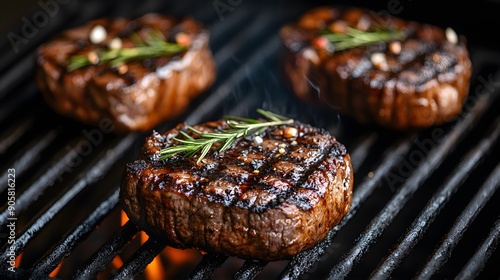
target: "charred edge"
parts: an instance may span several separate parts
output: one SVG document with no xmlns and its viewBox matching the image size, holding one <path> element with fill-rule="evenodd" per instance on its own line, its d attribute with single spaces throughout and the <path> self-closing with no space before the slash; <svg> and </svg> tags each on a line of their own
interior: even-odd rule
<svg viewBox="0 0 500 280">
<path fill-rule="evenodd" d="M 304 185 L 311 174 L 315 171 L 319 169 L 319 167 L 324 161 L 327 157 L 331 157 L 339 159 L 339 158 L 343 161 L 345 156 L 347 155 L 347 151 L 344 145 L 337 141 L 336 140 L 330 148 L 325 150 L 327 151 L 323 155 L 321 159 L 316 162 L 301 179 L 297 184 L 294 189 L 295 190 L 300 186 Z M 301 196 L 299 197 L 291 197 L 291 195 L 296 192 L 295 191 L 289 192 L 286 201 L 291 203 L 304 210 L 311 210 L 311 205 L 309 199 L 306 197 Z M 335 173 L 338 172 L 336 168 Z M 337 174 L 333 174 L 334 176 Z"/>
</svg>

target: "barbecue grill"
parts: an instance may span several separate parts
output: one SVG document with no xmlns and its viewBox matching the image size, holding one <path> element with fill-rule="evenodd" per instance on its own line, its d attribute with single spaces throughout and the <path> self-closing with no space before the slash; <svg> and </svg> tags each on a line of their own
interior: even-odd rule
<svg viewBox="0 0 500 280">
<path fill-rule="evenodd" d="M 480 2 L 475 6 L 449 13 L 423 3 L 385 1 L 367 6 L 382 16 L 394 15 L 453 28 L 467 37 L 474 71 L 471 81 L 470 94 L 460 117 L 443 125 L 416 132 L 398 133 L 359 123 L 328 110 L 301 103 L 283 86 L 278 69 L 278 56 L 281 46 L 278 31 L 282 25 L 295 19 L 307 9 L 324 3 L 232 1 L 218 0 L 195 3 L 188 1 L 45 1 L 41 0 L 25 18 L 37 27 L 30 36 L 23 36 L 23 21 L 19 20 L 1 40 L 0 87 L 0 193 L 3 201 L 0 210 L 1 249 L 0 278 L 26 279 L 29 275 L 36 278 L 86 279 L 99 277 L 116 279 L 147 278 L 145 271 L 154 263 L 174 270 L 168 275 L 175 279 L 266 279 L 369 278 L 373 279 L 442 278 L 462 279 L 500 277 L 500 253 L 497 249 L 500 235 L 500 163 L 500 117 L 498 113 L 500 82 L 500 52 L 477 32 L 479 25 L 461 21 L 472 12 L 481 12 L 481 25 L 494 27 L 496 2 Z M 34 52 L 37 46 L 62 30 L 102 16 L 137 16 L 151 11 L 178 16 L 191 16 L 207 25 L 211 32 L 211 46 L 218 68 L 217 79 L 213 87 L 193 102 L 184 114 L 157 127 L 157 131 L 163 131 L 182 121 L 192 124 L 219 119 L 225 114 L 255 117 L 257 108 L 264 108 L 329 130 L 346 146 L 351 155 L 355 174 L 355 185 L 351 210 L 320 244 L 288 261 L 273 262 L 247 261 L 221 255 L 203 254 L 192 249 L 184 262 L 174 261 L 175 254 L 187 254 L 182 251 L 173 251 L 170 256 L 163 253 L 169 248 L 164 239 L 148 238 L 130 222 L 120 224 L 119 185 L 125 165 L 136 157 L 147 133 L 113 134 L 58 116 L 44 104 L 34 82 Z M 8 34 L 21 35 L 26 40 L 13 44 Z M 53 2 L 52 15 L 42 7 L 41 2 Z M 432 14 L 446 14 L 447 18 L 434 18 Z M 14 195 L 16 204 L 7 202 Z M 363 6 L 357 2 L 340 3 Z M 15 184 L 7 185 L 15 176 Z"/>
</svg>

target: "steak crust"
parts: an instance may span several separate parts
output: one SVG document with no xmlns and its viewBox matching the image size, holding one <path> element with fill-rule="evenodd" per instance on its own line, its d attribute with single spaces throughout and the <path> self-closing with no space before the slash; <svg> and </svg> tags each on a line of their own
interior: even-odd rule
<svg viewBox="0 0 500 280">
<path fill-rule="evenodd" d="M 171 246 L 182 248 L 197 248 L 205 252 L 220 253 L 247 259 L 271 261 L 290 258 L 296 254 L 317 244 L 337 224 L 350 208 L 353 183 L 353 174 L 349 155 L 344 146 L 326 131 L 296 122 L 292 125 L 271 127 L 262 136 L 262 144 L 253 138 L 240 138 L 225 152 L 211 152 L 197 165 L 197 157 L 189 158 L 175 156 L 166 160 L 158 160 L 158 151 L 176 143 L 172 138 L 178 136 L 180 130 L 188 132 L 186 124 L 181 124 L 164 134 L 154 133 L 148 137 L 137 160 L 127 165 L 121 186 L 120 199 L 122 207 L 132 222 L 149 234 L 167 238 Z M 228 127 L 223 120 L 194 126 L 200 131 L 212 131 Z M 286 133 L 291 130 L 297 129 L 297 134 Z"/>
<path fill-rule="evenodd" d="M 457 116 L 461 111 L 469 90 L 469 83 L 472 70 L 464 36 L 457 37 L 451 29 L 446 31 L 436 26 L 403 20 L 396 17 L 379 19 L 374 12 L 358 8 L 319 7 L 306 13 L 295 23 L 284 26 L 280 33 L 284 46 L 282 61 L 284 79 L 298 98 L 304 101 L 327 105 L 342 114 L 351 116 L 361 123 L 374 123 L 387 128 L 398 130 L 409 130 L 423 128 L 441 124 Z M 404 31 L 406 36 L 405 40 L 394 42 L 382 42 L 331 53 L 315 44 L 321 32 L 326 29 L 342 29 L 346 26 L 368 31 L 371 27 L 396 29 Z"/>
<path fill-rule="evenodd" d="M 37 53 L 36 81 L 47 103 L 56 111 L 62 115 L 76 119 L 86 124 L 97 125 L 104 118 L 110 119 L 116 126 L 116 132 L 137 131 L 148 131 L 164 120 L 171 119 L 183 112 L 192 100 L 210 86 L 215 78 L 215 64 L 209 46 L 209 32 L 191 18 L 177 19 L 151 13 L 133 20 L 124 18 L 94 20 L 84 25 L 68 30 L 39 47 Z M 187 51 L 170 57 L 158 57 L 127 62 L 121 67 L 111 67 L 107 62 L 80 68 L 68 73 L 67 68 L 71 55 L 88 55 L 99 50 L 108 48 L 112 41 L 117 38 L 121 39 L 123 48 L 137 47 L 130 37 L 134 33 L 144 38 L 157 30 L 169 41 L 175 41 L 177 34 L 187 35 L 191 43 Z M 103 26 L 108 33 L 102 43 L 91 43 L 90 34 L 97 25 Z"/>
</svg>

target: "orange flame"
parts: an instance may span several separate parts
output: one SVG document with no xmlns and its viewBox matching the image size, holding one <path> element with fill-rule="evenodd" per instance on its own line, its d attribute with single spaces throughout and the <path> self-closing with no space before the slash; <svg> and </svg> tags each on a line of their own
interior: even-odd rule
<svg viewBox="0 0 500 280">
<path fill-rule="evenodd" d="M 123 261 L 119 255 L 118 255 L 113 259 L 112 264 L 113 268 L 117 269 L 121 267 L 123 265 Z"/>
<path fill-rule="evenodd" d="M 145 279 L 151 280 L 162 279 L 166 279 L 175 274 L 176 269 L 178 269 L 181 265 L 197 259 L 199 257 L 198 253 L 194 250 L 186 250 L 178 249 L 171 247 L 166 247 L 159 255 L 155 257 L 149 265 L 145 268 L 144 273 Z M 122 259 L 118 256 L 116 256 L 112 263 L 115 268 L 121 267 L 123 263 Z M 121 211 L 121 224 L 122 226 L 129 220 L 125 212 Z M 141 231 L 140 240 L 141 244 L 147 241 L 149 237 L 145 232 Z M 162 255 L 167 260 L 166 263 L 162 260 Z"/>
<path fill-rule="evenodd" d="M 23 254 L 24 253 L 21 253 L 16 257 L 15 262 L 15 267 L 18 268 L 20 267 L 21 262 Z"/>
<path fill-rule="evenodd" d="M 148 279 L 154 280 L 159 279 L 157 280 L 165 279 L 165 272 L 164 267 L 162 263 L 160 255 L 157 255 L 153 260 L 145 269 L 144 273 L 147 280 Z M 145 232 L 141 232 L 141 243 L 142 243 L 146 242 L 149 237 L 148 236 Z"/>
<path fill-rule="evenodd" d="M 166 247 L 162 252 L 162 254 L 164 254 L 169 257 L 168 258 L 169 262 L 171 262 L 174 266 L 182 264 L 184 264 L 194 259 L 198 256 L 196 252 L 192 250 L 187 250 L 179 249 L 171 247 Z"/>
<path fill-rule="evenodd" d="M 164 267 L 161 260 L 160 256 L 158 254 L 153 260 L 145 269 L 144 273 L 146 279 L 152 279 L 150 280 L 160 279 L 165 279 Z M 115 268 L 120 268 L 123 264 L 123 262 L 119 256 L 116 256 L 112 263 Z M 142 245 L 147 241 L 149 237 L 146 233 L 141 231 L 140 241 Z M 121 224 L 122 226 L 129 220 L 125 212 L 121 211 Z"/>
<path fill-rule="evenodd" d="M 49 275 L 49 277 L 54 278 L 57 276 L 62 266 L 63 262 L 61 262 Z"/>
<path fill-rule="evenodd" d="M 126 214 L 122 209 L 121 211 L 121 226 L 125 225 L 126 221 L 127 223 L 128 221 L 129 220 L 127 215 Z"/>
<path fill-rule="evenodd" d="M 111 265 L 112 265 L 114 269 L 118 269 L 123 265 L 123 261 L 120 255 L 116 255 L 114 259 L 112 260 Z M 122 209 L 121 211 L 120 218 L 120 222 L 121 226 L 125 225 L 125 223 L 129 220 L 126 214 Z"/>
</svg>

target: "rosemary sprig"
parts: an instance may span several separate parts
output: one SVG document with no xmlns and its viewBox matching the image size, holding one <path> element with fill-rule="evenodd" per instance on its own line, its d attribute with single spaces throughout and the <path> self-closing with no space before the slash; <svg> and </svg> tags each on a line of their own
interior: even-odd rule
<svg viewBox="0 0 500 280">
<path fill-rule="evenodd" d="M 226 116 L 225 119 L 229 129 L 221 130 L 217 132 L 212 132 L 208 133 L 202 132 L 190 126 L 186 128 L 199 137 L 194 138 L 184 131 L 178 131 L 185 139 L 174 137 L 173 139 L 181 144 L 168 147 L 159 151 L 160 161 L 179 154 L 184 154 L 185 157 L 191 157 L 200 152 L 197 162 L 198 164 L 204 158 L 216 143 L 222 143 L 215 149 L 218 151 L 225 151 L 239 138 L 259 134 L 265 131 L 268 127 L 293 123 L 294 120 L 262 109 L 256 111 L 270 121 L 262 121 L 254 119 L 230 116 Z"/>
<path fill-rule="evenodd" d="M 187 46 L 182 46 L 176 43 L 166 42 L 162 37 L 159 31 L 149 33 L 151 34 L 143 41 L 136 33 L 131 36 L 132 41 L 136 44 L 136 47 L 130 48 L 108 49 L 94 51 L 97 56 L 93 58 L 89 55 L 74 55 L 69 59 L 69 63 L 66 70 L 70 72 L 72 71 L 87 66 L 103 62 L 104 63 L 110 63 L 111 67 L 116 67 L 131 60 L 135 60 L 151 58 L 162 56 L 171 56 L 181 52 L 187 49 Z"/>
<path fill-rule="evenodd" d="M 377 29 L 373 30 L 363 31 L 355 28 L 347 27 L 345 33 L 336 33 L 329 30 L 324 32 L 320 37 L 327 39 L 330 44 L 332 49 L 331 52 L 344 50 L 353 48 L 372 44 L 380 42 L 384 42 L 400 40 L 404 40 L 406 36 L 405 32 L 400 30 Z"/>
</svg>

